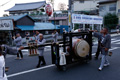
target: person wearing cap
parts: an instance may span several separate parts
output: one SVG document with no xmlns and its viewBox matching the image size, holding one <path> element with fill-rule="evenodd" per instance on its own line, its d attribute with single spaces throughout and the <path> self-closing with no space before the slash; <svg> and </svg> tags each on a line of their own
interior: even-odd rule
<svg viewBox="0 0 120 80">
<path fill-rule="evenodd" d="M 42 65 L 47 65 L 46 64 L 44 57 L 44 53 L 43 55 L 44 51 L 44 47 L 40 47 L 38 48 L 39 56 L 39 60 L 37 65 L 36 68 L 38 68 Z M 36 40 L 36 42 L 38 45 L 42 45 L 47 41 L 43 38 L 43 34 L 39 34 L 39 38 L 40 39 Z M 42 60 L 42 64 L 41 63 Z"/>
</svg>

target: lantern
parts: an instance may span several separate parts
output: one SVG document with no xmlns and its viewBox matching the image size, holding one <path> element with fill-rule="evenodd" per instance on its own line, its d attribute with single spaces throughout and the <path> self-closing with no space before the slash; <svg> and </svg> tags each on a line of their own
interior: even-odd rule
<svg viewBox="0 0 120 80">
<path fill-rule="evenodd" d="M 51 16 L 53 12 L 52 6 L 50 4 L 46 4 L 45 11 L 46 9 L 46 14 L 49 16 Z"/>
</svg>

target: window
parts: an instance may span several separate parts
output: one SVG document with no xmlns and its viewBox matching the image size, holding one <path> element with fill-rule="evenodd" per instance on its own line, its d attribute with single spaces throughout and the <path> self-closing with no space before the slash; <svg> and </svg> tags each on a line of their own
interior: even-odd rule
<svg viewBox="0 0 120 80">
<path fill-rule="evenodd" d="M 55 23 L 55 25 L 59 25 L 59 20 L 56 20 Z"/>
<path fill-rule="evenodd" d="M 80 3 L 84 3 L 84 0 L 81 0 Z"/>
<path fill-rule="evenodd" d="M 116 11 L 116 4 L 111 4 L 109 7 L 109 11 Z"/>
<path fill-rule="evenodd" d="M 118 9 L 118 13 L 120 13 L 120 9 Z"/>
<path fill-rule="evenodd" d="M 101 12 L 106 10 L 106 6 L 100 6 L 99 8 L 99 12 L 100 10 Z"/>
</svg>

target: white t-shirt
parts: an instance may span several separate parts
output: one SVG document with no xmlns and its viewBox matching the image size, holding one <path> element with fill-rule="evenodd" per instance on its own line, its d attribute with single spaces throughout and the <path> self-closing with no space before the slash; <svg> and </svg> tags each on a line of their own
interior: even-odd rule
<svg viewBox="0 0 120 80">
<path fill-rule="evenodd" d="M 5 63 L 4 56 L 0 56 L 0 80 L 8 80 L 6 75 L 5 72 Z"/>
</svg>

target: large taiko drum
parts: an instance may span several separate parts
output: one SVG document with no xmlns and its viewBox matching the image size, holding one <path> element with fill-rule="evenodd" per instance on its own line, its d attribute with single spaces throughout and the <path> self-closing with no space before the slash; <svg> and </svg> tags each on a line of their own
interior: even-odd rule
<svg viewBox="0 0 120 80">
<path fill-rule="evenodd" d="M 89 45 L 85 40 L 81 39 L 73 39 L 73 49 L 76 56 L 81 57 L 86 57 L 89 53 L 90 46 Z"/>
</svg>

